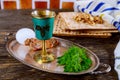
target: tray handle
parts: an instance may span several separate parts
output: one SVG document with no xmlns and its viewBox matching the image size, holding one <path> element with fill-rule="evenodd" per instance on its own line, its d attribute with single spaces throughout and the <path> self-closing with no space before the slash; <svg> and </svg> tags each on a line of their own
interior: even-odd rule
<svg viewBox="0 0 120 80">
<path fill-rule="evenodd" d="M 101 70 L 97 70 L 95 71 L 89 73 L 91 74 L 98 74 L 103 73 L 107 73 L 111 71 L 111 66 L 108 64 L 100 63 L 99 68 L 97 68 Z"/>
<path fill-rule="evenodd" d="M 6 42 L 10 39 L 16 36 L 14 35 L 17 33 L 13 32 L 9 32 L 5 34 L 4 41 Z"/>
</svg>

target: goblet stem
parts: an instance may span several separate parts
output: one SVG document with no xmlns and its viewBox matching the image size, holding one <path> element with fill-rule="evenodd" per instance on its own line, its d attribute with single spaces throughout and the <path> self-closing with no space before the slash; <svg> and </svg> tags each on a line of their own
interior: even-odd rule
<svg viewBox="0 0 120 80">
<path fill-rule="evenodd" d="M 42 40 L 42 55 L 46 55 L 47 54 L 46 49 L 45 40 Z"/>
<path fill-rule="evenodd" d="M 44 62 L 48 59 L 47 58 L 48 53 L 47 55 L 46 47 L 45 40 L 42 40 L 42 54 L 41 54 L 43 62 Z"/>
<path fill-rule="evenodd" d="M 54 60 L 54 55 L 50 53 L 49 54 L 46 50 L 46 43 L 44 39 L 42 42 L 42 55 L 41 53 L 42 62 L 50 62 Z"/>
<path fill-rule="evenodd" d="M 53 61 L 55 58 L 53 54 L 49 52 L 47 52 L 46 47 L 45 40 L 43 40 L 42 43 L 42 51 L 38 52 L 35 53 L 34 58 L 35 61 L 40 64 L 43 63 L 45 63 Z"/>
</svg>

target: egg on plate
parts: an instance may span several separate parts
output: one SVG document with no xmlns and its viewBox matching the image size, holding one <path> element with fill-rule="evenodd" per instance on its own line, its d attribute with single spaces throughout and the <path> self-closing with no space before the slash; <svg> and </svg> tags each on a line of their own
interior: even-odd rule
<svg viewBox="0 0 120 80">
<path fill-rule="evenodd" d="M 16 40 L 19 41 L 17 42 L 24 45 L 25 40 L 29 38 L 35 38 L 35 33 L 32 29 L 28 28 L 21 28 L 23 29 L 19 29 L 17 32 L 15 38 L 16 36 Z"/>
</svg>

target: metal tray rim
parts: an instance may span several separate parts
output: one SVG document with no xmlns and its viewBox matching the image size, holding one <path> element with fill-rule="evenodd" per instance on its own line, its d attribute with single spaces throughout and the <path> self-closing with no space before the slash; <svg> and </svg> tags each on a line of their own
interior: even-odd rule
<svg viewBox="0 0 120 80">
<path fill-rule="evenodd" d="M 16 59 L 17 60 L 30 67 L 40 70 L 47 72 L 58 74 L 62 74 L 71 75 L 79 75 L 93 72 L 94 71 L 99 67 L 100 63 L 99 58 L 90 50 L 83 46 L 68 40 L 62 39 L 63 38 L 53 37 L 59 39 L 66 41 L 70 41 L 69 42 L 74 44 L 80 47 L 82 47 L 89 51 L 96 59 L 97 60 L 97 64 L 95 68 L 91 70 L 84 72 L 73 73 L 69 72 L 62 72 L 62 73 L 58 71 L 53 71 L 55 72 L 47 70 L 43 70 L 33 65 L 29 64 L 28 63 L 24 61 L 19 59 L 14 55 L 13 54 L 10 50 L 9 48 L 9 44 L 14 40 L 16 39 L 9 39 L 11 40 L 7 41 L 6 46 L 6 48 L 10 55 Z"/>
</svg>

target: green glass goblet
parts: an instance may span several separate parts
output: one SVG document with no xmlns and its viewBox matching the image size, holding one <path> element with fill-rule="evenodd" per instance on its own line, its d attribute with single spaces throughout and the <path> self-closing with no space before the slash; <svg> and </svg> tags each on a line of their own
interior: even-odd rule
<svg viewBox="0 0 120 80">
<path fill-rule="evenodd" d="M 42 63 L 50 62 L 54 60 L 54 55 L 51 53 L 47 53 L 46 48 L 45 40 L 47 40 L 51 38 L 53 33 L 53 29 L 55 16 L 55 12 L 54 11 L 46 10 L 36 10 L 31 13 L 32 17 L 32 20 L 34 25 L 34 29 L 36 36 L 37 39 L 42 40 L 42 51 L 40 52 L 36 52 L 34 56 L 35 61 L 37 61 L 39 63 L 44 62 Z"/>
</svg>

